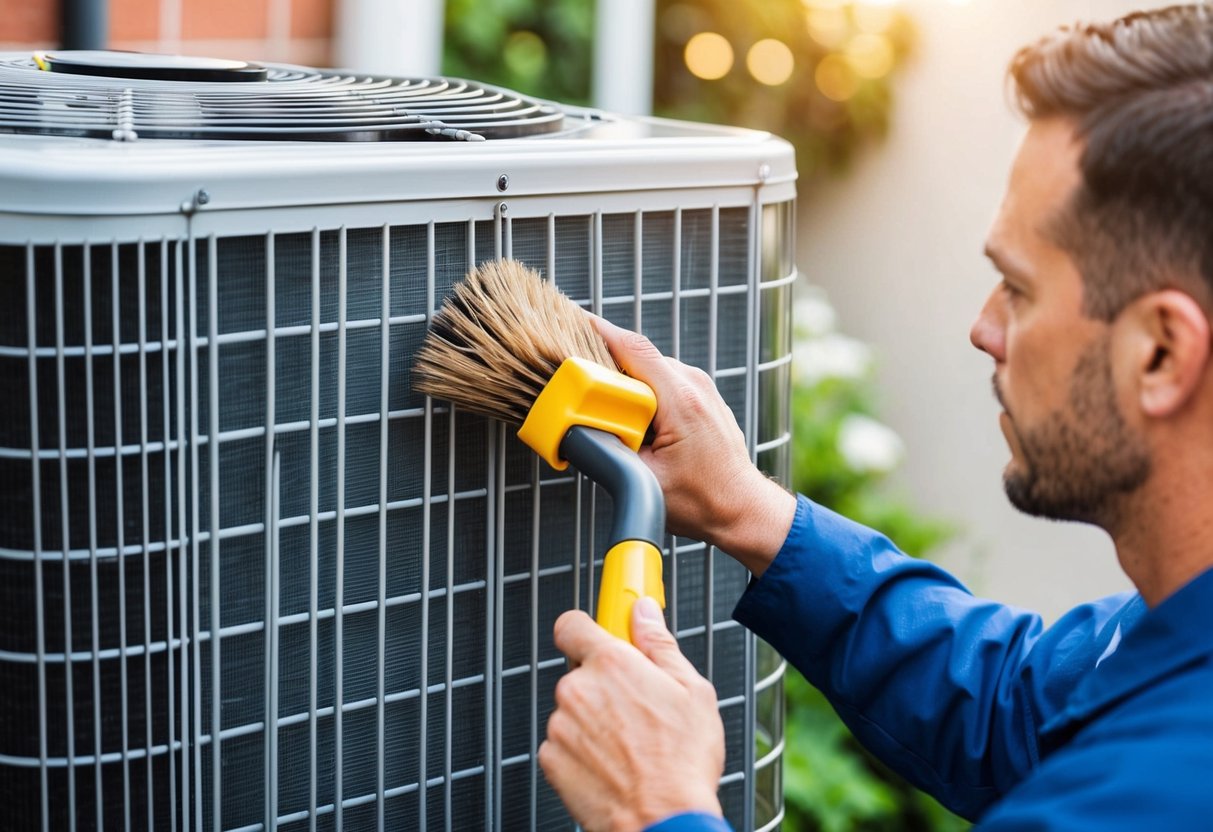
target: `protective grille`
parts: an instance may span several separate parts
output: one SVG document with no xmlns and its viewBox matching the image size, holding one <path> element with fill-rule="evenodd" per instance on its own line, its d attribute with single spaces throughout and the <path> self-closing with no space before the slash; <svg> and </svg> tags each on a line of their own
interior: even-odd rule
<svg viewBox="0 0 1213 832">
<path fill-rule="evenodd" d="M 204 139 L 344 141 L 412 141 L 432 139 L 480 140 L 545 134 L 562 129 L 564 113 L 556 107 L 509 92 L 458 79 L 402 79 L 338 73 L 295 67 L 269 66 L 265 81 L 230 83 L 105 76 L 105 53 L 62 53 L 98 56 L 100 76 L 41 71 L 30 57 L 0 57 L 0 132 L 75 136 L 129 141 L 137 139 Z"/>
<path fill-rule="evenodd" d="M 534 761 L 563 661 L 551 642 L 551 625 L 569 607 L 592 608 L 609 518 L 607 498 L 579 476 L 551 471 L 499 425 L 436 405 L 410 391 L 408 370 L 431 311 L 470 265 L 502 254 L 525 260 L 584 306 L 649 335 L 660 348 L 713 374 L 763 466 L 787 477 L 791 203 L 775 205 L 514 218 L 111 244 L 0 246 L 0 475 L 7 509 L 0 521 L 0 795 L 16 828 L 367 829 L 570 829 L 571 823 Z M 781 663 L 728 617 L 748 578 L 735 562 L 695 541 L 671 537 L 665 551 L 670 620 L 686 653 L 717 685 L 729 748 L 721 800 L 737 829 L 763 826 L 780 815 L 778 755 L 782 745 Z"/>
</svg>

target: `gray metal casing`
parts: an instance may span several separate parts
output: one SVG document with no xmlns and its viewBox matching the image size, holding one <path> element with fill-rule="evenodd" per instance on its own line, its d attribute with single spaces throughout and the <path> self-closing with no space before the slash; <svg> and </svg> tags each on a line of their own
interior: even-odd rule
<svg viewBox="0 0 1213 832">
<path fill-rule="evenodd" d="M 0 526 L 0 682 L 8 726 L 0 730 L 0 794 L 21 828 L 136 827 L 208 829 L 305 828 L 569 828 L 571 824 L 534 761 L 563 661 L 550 642 L 551 623 L 564 608 L 592 608 L 609 512 L 605 497 L 578 475 L 552 472 L 500 426 L 412 394 L 407 371 L 430 314 L 469 265 L 500 255 L 524 259 L 586 308 L 646 333 L 666 352 L 703 367 L 716 378 L 761 466 L 787 482 L 794 163 L 789 145 L 764 133 L 570 110 L 561 134 L 475 143 L 127 142 L 0 134 L 0 480 L 8 510 Z M 737 829 L 772 828 L 781 819 L 782 661 L 729 618 L 748 576 L 733 560 L 693 540 L 665 539 L 669 619 L 688 655 L 717 685 L 730 748 L 721 801 Z"/>
</svg>

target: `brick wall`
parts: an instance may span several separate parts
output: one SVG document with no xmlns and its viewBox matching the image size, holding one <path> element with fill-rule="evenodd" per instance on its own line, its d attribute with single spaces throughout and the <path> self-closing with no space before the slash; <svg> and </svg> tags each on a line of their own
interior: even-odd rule
<svg viewBox="0 0 1213 832">
<path fill-rule="evenodd" d="M 109 48 L 324 66 L 331 64 L 334 0 L 109 0 Z M 59 47 L 59 0 L 0 0 L 0 52 Z"/>
</svg>

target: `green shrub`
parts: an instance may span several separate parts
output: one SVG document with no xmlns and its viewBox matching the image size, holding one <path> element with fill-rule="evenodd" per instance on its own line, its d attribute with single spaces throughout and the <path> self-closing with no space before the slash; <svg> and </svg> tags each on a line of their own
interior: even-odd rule
<svg viewBox="0 0 1213 832">
<path fill-rule="evenodd" d="M 793 484 L 796 490 L 832 509 L 886 534 L 908 553 L 920 557 L 955 534 L 951 523 L 916 512 L 907 500 L 890 491 L 886 479 L 901 461 L 904 451 L 898 436 L 873 418 L 876 410 L 872 353 L 866 345 L 836 332 L 834 312 L 819 288 L 803 286 L 794 314 L 795 343 L 793 361 Z M 786 747 L 783 759 L 786 829 L 843 832 L 851 830 L 961 830 L 969 826 L 904 781 L 862 750 L 822 695 L 789 666 L 785 688 L 787 699 Z"/>
</svg>

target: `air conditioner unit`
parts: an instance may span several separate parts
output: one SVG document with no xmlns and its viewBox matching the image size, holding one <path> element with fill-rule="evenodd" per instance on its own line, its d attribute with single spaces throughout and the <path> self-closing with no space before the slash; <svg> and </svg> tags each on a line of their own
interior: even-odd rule
<svg viewBox="0 0 1213 832">
<path fill-rule="evenodd" d="M 471 265 L 504 255 L 524 260 L 585 307 L 649 335 L 663 351 L 708 370 L 733 409 L 760 465 L 787 482 L 794 169 L 790 146 L 764 133 L 569 109 L 467 81 L 379 78 L 291 67 L 66 53 L 46 56 L 0 55 L 0 722 L 0 799 L 7 829 L 567 829 L 573 825 L 535 762 L 564 658 L 552 647 L 551 624 L 566 608 L 592 608 L 610 506 L 586 479 L 550 470 L 501 426 L 428 400 L 410 390 L 410 365 L 433 310 Z M 737 829 L 774 828 L 781 818 L 782 661 L 729 617 L 749 577 L 732 559 L 693 540 L 670 537 L 665 548 L 669 619 L 685 652 L 716 685 L 729 748 L 721 801 Z"/>
</svg>

